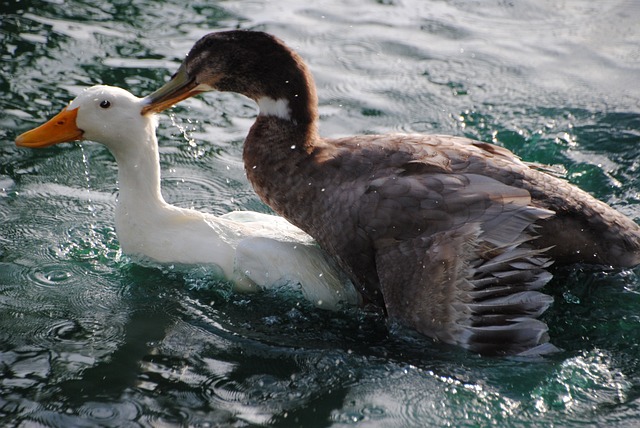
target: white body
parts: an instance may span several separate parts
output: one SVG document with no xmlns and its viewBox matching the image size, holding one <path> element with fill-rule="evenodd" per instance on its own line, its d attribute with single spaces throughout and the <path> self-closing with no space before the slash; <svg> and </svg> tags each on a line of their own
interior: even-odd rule
<svg viewBox="0 0 640 428">
<path fill-rule="evenodd" d="M 78 109 L 76 124 L 84 133 L 82 138 L 105 144 L 114 155 L 119 167 L 119 196 L 115 218 L 116 231 L 123 252 L 128 255 L 159 263 L 214 265 L 221 269 L 225 278 L 234 282 L 238 289 L 247 291 L 286 284 L 300 284 L 304 296 L 319 307 L 336 308 L 342 303 L 357 304 L 359 297 L 352 284 L 308 235 L 281 217 L 252 212 L 233 212 L 220 217 L 170 205 L 161 196 L 159 157 L 155 132 L 157 121 L 156 116 L 139 114 L 145 101 L 120 88 L 104 86 L 96 86 L 88 89 L 70 103 L 68 110 Z"/>
</svg>

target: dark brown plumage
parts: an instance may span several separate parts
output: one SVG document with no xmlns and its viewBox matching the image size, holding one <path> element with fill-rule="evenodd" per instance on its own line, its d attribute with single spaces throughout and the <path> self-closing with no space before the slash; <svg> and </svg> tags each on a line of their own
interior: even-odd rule
<svg viewBox="0 0 640 428">
<path fill-rule="evenodd" d="M 598 263 L 616 266 L 632 266 L 640 263 L 640 229 L 634 222 L 578 188 L 519 159 L 505 148 L 464 138 L 439 135 L 367 135 L 336 139 L 322 139 L 317 132 L 317 99 L 313 79 L 301 58 L 273 36 L 258 32 L 232 31 L 210 34 L 197 42 L 172 80 L 148 97 L 148 111 L 160 111 L 189 96 L 211 89 L 243 93 L 257 102 L 261 110 L 245 141 L 243 156 L 248 177 L 258 195 L 274 210 L 313 236 L 352 278 L 369 301 L 383 306 L 389 317 L 434 338 L 490 355 L 548 351 L 546 325 L 536 319 L 553 301 L 539 290 L 551 277 L 546 268 L 552 263 Z"/>
</svg>

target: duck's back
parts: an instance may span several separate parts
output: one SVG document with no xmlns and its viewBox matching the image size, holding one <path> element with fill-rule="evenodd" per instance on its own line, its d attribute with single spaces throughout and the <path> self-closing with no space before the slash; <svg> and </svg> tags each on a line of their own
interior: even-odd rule
<svg viewBox="0 0 640 428">
<path fill-rule="evenodd" d="M 551 277 L 546 269 L 552 261 L 563 263 L 577 261 L 625 266 L 636 264 L 640 258 L 640 228 L 631 220 L 567 182 L 523 162 L 503 148 L 463 138 L 444 136 L 384 135 L 319 141 L 305 159 L 279 168 L 277 161 L 271 164 L 285 175 L 292 166 L 303 179 L 289 180 L 284 187 L 278 178 L 278 191 L 271 192 L 255 187 L 276 208 L 280 205 L 283 215 L 308 232 L 349 272 L 368 299 L 384 306 L 391 317 L 428 335 L 483 352 L 517 352 L 541 346 L 546 340 L 546 326 L 535 319 L 549 306 L 551 299 L 538 291 Z"/>
<path fill-rule="evenodd" d="M 363 240 L 403 240 L 454 229 L 481 218 L 490 219 L 502 212 L 506 203 L 552 210 L 554 215 L 536 221 L 538 238 L 532 243 L 539 248 L 554 247 L 548 250 L 556 263 L 586 262 L 620 266 L 632 266 L 640 263 L 640 227 L 629 218 L 562 179 L 521 161 L 509 151 L 500 147 L 460 137 L 411 135 L 353 137 L 331 141 L 317 146 L 316 152 L 307 166 L 310 172 L 307 193 L 313 193 L 311 187 L 323 189 L 308 201 L 314 215 L 304 215 L 303 222 L 318 217 L 311 234 L 322 241 L 325 233 L 329 238 L 327 243 L 333 245 L 344 236 L 343 245 L 356 251 L 366 250 L 370 245 L 364 243 L 361 248 L 353 243 Z"/>
</svg>

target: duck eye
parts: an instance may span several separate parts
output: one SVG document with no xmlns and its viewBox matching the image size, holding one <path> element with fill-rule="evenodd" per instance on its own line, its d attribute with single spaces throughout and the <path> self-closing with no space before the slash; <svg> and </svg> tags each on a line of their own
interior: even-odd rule
<svg viewBox="0 0 640 428">
<path fill-rule="evenodd" d="M 110 101 L 106 100 L 102 100 L 99 105 L 101 108 L 106 109 L 110 107 L 111 105 Z"/>
</svg>

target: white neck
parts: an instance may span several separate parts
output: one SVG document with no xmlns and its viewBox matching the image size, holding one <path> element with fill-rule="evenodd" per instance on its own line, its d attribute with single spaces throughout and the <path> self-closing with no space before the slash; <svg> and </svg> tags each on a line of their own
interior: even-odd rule
<svg viewBox="0 0 640 428">
<path fill-rule="evenodd" d="M 133 132 L 117 145 L 110 145 L 111 151 L 118 163 L 119 195 L 115 218 L 116 230 L 122 249 L 126 254 L 143 257 L 156 262 L 193 263 L 214 264 L 219 266 L 227 277 L 233 274 L 234 240 L 229 238 L 233 233 L 225 222 L 215 217 L 192 210 L 179 208 L 166 203 L 161 193 L 160 167 L 154 126 L 150 123 L 144 132 Z"/>
<path fill-rule="evenodd" d="M 166 205 L 161 193 L 160 168 L 154 125 L 150 122 L 147 126 L 152 129 L 146 129 L 144 133 L 129 135 L 131 141 L 127 145 L 126 150 L 110 149 L 118 165 L 119 197 L 119 209 L 134 208 L 138 211 L 146 209 L 156 209 Z"/>
</svg>

